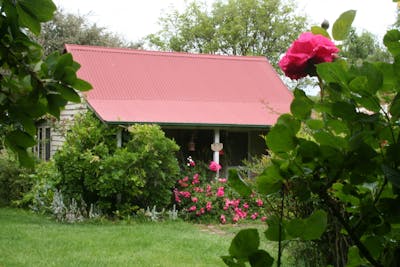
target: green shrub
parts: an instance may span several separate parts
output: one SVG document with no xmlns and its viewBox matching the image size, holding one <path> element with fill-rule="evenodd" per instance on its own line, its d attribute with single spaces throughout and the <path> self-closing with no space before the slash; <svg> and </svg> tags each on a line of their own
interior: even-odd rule
<svg viewBox="0 0 400 267">
<path fill-rule="evenodd" d="M 88 204 L 96 204 L 106 213 L 110 214 L 118 211 L 118 214 L 130 213 L 140 207 L 156 205 L 167 205 L 170 201 L 170 193 L 178 172 L 178 164 L 175 156 L 178 146 L 171 140 L 166 138 L 160 127 L 151 125 L 136 125 L 129 128 L 131 138 L 123 148 L 117 148 L 116 129 L 102 124 L 91 112 L 77 117 L 74 125 L 71 129 L 62 148 L 56 154 L 54 158 L 57 167 L 62 177 L 56 187 L 62 191 L 65 199 L 81 199 Z"/>
<path fill-rule="evenodd" d="M 141 194 L 137 199 L 140 206 L 144 207 L 156 205 L 160 207 L 163 207 L 171 203 L 171 191 L 177 179 L 179 172 L 179 165 L 175 153 L 179 150 L 179 146 L 172 140 L 166 137 L 164 133 L 159 126 L 153 125 L 134 125 L 128 128 L 131 135 L 131 140 L 126 144 L 126 149 L 137 156 L 137 160 L 134 166 L 143 172 L 145 184 Z"/>
<path fill-rule="evenodd" d="M 53 199 L 54 193 L 56 190 L 56 186 L 60 180 L 60 175 L 53 161 L 46 162 L 42 162 L 36 165 L 35 170 L 32 174 L 29 175 L 32 185 L 30 190 L 24 194 L 23 198 L 18 204 L 23 207 L 28 207 L 36 212 L 43 213 L 50 212 L 51 206 Z"/>
<path fill-rule="evenodd" d="M 0 206 L 7 206 L 12 204 L 22 199 L 24 193 L 29 191 L 32 184 L 28 176 L 29 170 L 20 166 L 18 161 L 11 155 L 7 151 L 3 150 L 4 151 L 0 151 Z"/>
</svg>

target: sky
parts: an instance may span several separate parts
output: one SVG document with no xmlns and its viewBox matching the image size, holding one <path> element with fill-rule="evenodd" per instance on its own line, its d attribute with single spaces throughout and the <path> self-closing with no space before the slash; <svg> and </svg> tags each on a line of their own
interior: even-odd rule
<svg viewBox="0 0 400 267">
<path fill-rule="evenodd" d="M 62 9 L 67 12 L 82 15 L 86 15 L 90 22 L 95 23 L 99 26 L 104 27 L 109 31 L 117 34 L 121 36 L 127 41 L 134 42 L 151 33 L 155 33 L 159 30 L 158 19 L 163 13 L 173 7 L 181 11 L 185 8 L 185 0 L 115 0 L 111 1 L 101 0 L 53 0 L 57 7 Z M 314 25 L 318 25 L 326 18 L 331 24 L 341 13 L 350 9 L 357 10 L 356 18 L 353 24 L 359 30 L 365 29 L 382 38 L 387 29 L 395 20 L 395 16 L 396 4 L 389 0 L 296 0 L 298 6 L 299 14 L 307 16 Z M 200 0 L 210 4 L 215 0 Z"/>
</svg>

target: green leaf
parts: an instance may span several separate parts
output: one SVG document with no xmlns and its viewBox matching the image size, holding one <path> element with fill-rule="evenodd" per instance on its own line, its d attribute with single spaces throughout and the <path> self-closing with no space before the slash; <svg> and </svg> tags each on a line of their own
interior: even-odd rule
<svg viewBox="0 0 400 267">
<path fill-rule="evenodd" d="M 395 186 L 399 188 L 400 188 L 400 173 L 398 170 L 394 169 L 391 167 L 385 164 L 384 163 L 381 167 L 384 174 L 388 180 L 389 181 Z"/>
<path fill-rule="evenodd" d="M 243 181 L 238 172 L 236 169 L 230 169 L 229 171 L 228 180 L 228 184 L 238 193 L 243 197 L 246 197 L 251 195 L 252 191 L 249 186 L 245 181 Z"/>
<path fill-rule="evenodd" d="M 318 130 L 323 128 L 324 126 L 324 122 L 321 120 L 314 119 L 310 119 L 306 121 L 306 125 L 311 129 L 314 130 Z"/>
<path fill-rule="evenodd" d="M 280 124 L 276 124 L 270 131 L 267 135 L 266 138 L 266 142 L 269 149 L 275 153 L 289 152 L 290 151 L 294 149 L 296 145 L 296 140 L 293 131 L 289 128 L 284 125 Z"/>
<path fill-rule="evenodd" d="M 11 147 L 18 147 L 26 149 L 27 148 L 34 146 L 36 143 L 36 142 L 33 136 L 32 136 L 27 133 L 20 130 L 15 130 L 13 131 L 8 133 L 5 138 L 7 143 L 11 145 Z"/>
<path fill-rule="evenodd" d="M 312 26 L 311 28 L 311 32 L 315 35 L 319 34 L 324 36 L 330 39 L 331 39 L 331 38 L 328 32 L 323 28 L 319 26 Z"/>
<path fill-rule="evenodd" d="M 289 235 L 293 237 L 299 238 L 303 240 L 311 240 L 318 239 L 324 232 L 327 226 L 327 213 L 322 210 L 317 210 L 309 217 L 305 219 L 296 219 L 298 218 L 293 219 L 286 224 L 286 229 Z"/>
<path fill-rule="evenodd" d="M 364 262 L 362 258 L 360 257 L 358 248 L 355 246 L 353 246 L 349 248 L 347 257 L 348 257 L 347 265 L 345 266 L 350 267 L 357 267 L 362 266 Z"/>
<path fill-rule="evenodd" d="M 240 231 L 239 231 L 232 241 L 229 250 L 230 255 L 238 259 L 243 259 L 243 258 L 247 259 L 249 256 L 257 251 L 260 243 L 259 234 L 257 230 L 258 229 L 245 229 Z"/>
<path fill-rule="evenodd" d="M 356 14 L 356 10 L 350 10 L 341 14 L 338 19 L 337 19 L 333 25 L 332 32 L 333 39 L 339 41 L 345 40 L 350 30 Z"/>
<path fill-rule="evenodd" d="M 400 117 L 400 93 L 397 93 L 395 97 L 390 105 L 389 110 L 390 114 L 392 115 L 395 120 Z"/>
<path fill-rule="evenodd" d="M 34 168 L 35 162 L 33 158 L 25 149 L 18 148 L 13 151 L 17 152 L 18 159 L 21 165 L 28 168 Z"/>
<path fill-rule="evenodd" d="M 341 149 L 346 147 L 346 139 L 342 137 L 334 135 L 325 131 L 319 131 L 313 134 L 316 141 L 321 145 L 330 146 L 332 147 Z"/>
<path fill-rule="evenodd" d="M 57 63 L 54 70 L 54 75 L 55 79 L 61 80 L 63 78 L 66 66 L 67 67 L 71 67 L 73 64 L 73 59 L 71 54 L 70 53 L 66 53 L 57 58 Z M 48 60 L 54 60 L 54 58 L 49 59 L 48 57 Z M 53 55 L 56 56 L 56 55 L 57 54 Z"/>
<path fill-rule="evenodd" d="M 313 101 L 307 97 L 303 90 L 295 89 L 294 94 L 295 97 L 290 106 L 291 112 L 294 116 L 295 117 L 299 119 L 306 119 L 310 117 L 312 108 L 313 108 Z"/>
<path fill-rule="evenodd" d="M 264 171 L 261 175 L 256 178 L 256 182 L 258 191 L 262 194 L 272 194 L 280 191 L 282 186 L 283 178 L 281 177 L 279 168 L 274 165 L 269 165 Z"/>
<path fill-rule="evenodd" d="M 272 215 L 272 216 L 268 218 L 267 225 L 268 223 L 268 228 L 264 233 L 266 238 L 271 241 L 279 241 L 279 219 L 276 215 Z M 286 240 L 287 236 L 284 225 L 284 223 L 282 223 L 282 228 L 281 237 L 281 241 Z"/>
<path fill-rule="evenodd" d="M 72 85 L 73 88 L 79 91 L 87 91 L 92 89 L 92 85 L 89 83 L 85 81 L 78 78 Z"/>
<path fill-rule="evenodd" d="M 391 31 L 387 31 L 386 35 L 384 36 L 383 43 L 394 57 L 400 55 L 400 31 L 398 30 L 389 30 Z"/>
<path fill-rule="evenodd" d="M 325 82 L 330 83 L 338 83 L 342 86 L 346 88 L 349 80 L 350 79 L 346 63 L 343 61 L 338 60 L 338 61 L 326 63 L 317 64 L 317 72 L 320 78 L 324 80 Z"/>
<path fill-rule="evenodd" d="M 249 256 L 249 260 L 251 267 L 271 267 L 273 264 L 274 260 L 270 255 L 269 253 L 263 250 L 258 250 Z"/>
<path fill-rule="evenodd" d="M 78 93 L 72 88 L 65 86 L 56 84 L 56 89 L 64 99 L 75 103 L 80 103 L 81 99 Z"/>
<path fill-rule="evenodd" d="M 381 236 L 366 236 L 368 237 L 364 238 L 363 243 L 368 250 L 374 258 L 379 258 L 384 248 L 383 239 L 382 241 L 383 237 Z"/>
<path fill-rule="evenodd" d="M 299 144 L 299 148 L 298 153 L 301 155 L 303 162 L 307 162 L 311 161 L 319 156 L 319 146 L 315 143 L 311 141 L 306 140 L 302 140 Z"/>
<path fill-rule="evenodd" d="M 32 31 L 35 35 L 39 35 L 41 28 L 40 23 L 34 15 L 28 12 L 21 6 L 19 2 L 17 2 L 16 9 L 18 14 L 18 18 L 20 25 L 25 27 Z"/>
<path fill-rule="evenodd" d="M 301 127 L 301 122 L 293 116 L 289 114 L 282 114 L 278 119 L 276 124 L 284 125 L 285 126 L 290 129 L 292 134 L 295 135 L 297 134 Z"/>
<path fill-rule="evenodd" d="M 64 99 L 61 95 L 57 94 L 49 94 L 45 97 L 47 97 L 48 103 L 48 109 L 49 113 L 58 119 L 60 118 L 60 109 L 66 105 L 68 101 Z"/>
<path fill-rule="evenodd" d="M 33 16 L 40 22 L 46 22 L 52 19 L 57 8 L 56 7 L 54 3 L 50 0 L 18 0 L 17 5 L 21 6 L 25 11 Z"/>
<path fill-rule="evenodd" d="M 347 121 L 351 121 L 355 119 L 356 115 L 356 107 L 352 104 L 345 102 L 339 101 L 332 103 L 332 114 L 333 116 L 341 118 Z"/>
</svg>

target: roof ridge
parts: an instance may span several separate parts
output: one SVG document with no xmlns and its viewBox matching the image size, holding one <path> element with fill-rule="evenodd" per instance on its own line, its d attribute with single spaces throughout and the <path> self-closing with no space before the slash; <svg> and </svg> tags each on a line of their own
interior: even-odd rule
<svg viewBox="0 0 400 267">
<path fill-rule="evenodd" d="M 69 53 L 71 50 L 75 50 L 99 52 L 109 53 L 128 54 L 135 54 L 156 56 L 165 57 L 174 57 L 193 58 L 210 59 L 231 60 L 252 61 L 269 61 L 265 56 L 249 56 L 229 55 L 209 54 L 195 53 L 183 52 L 165 51 L 145 50 L 126 48 L 109 47 L 97 46 L 84 45 L 70 44 L 65 44 L 66 49 Z"/>
</svg>

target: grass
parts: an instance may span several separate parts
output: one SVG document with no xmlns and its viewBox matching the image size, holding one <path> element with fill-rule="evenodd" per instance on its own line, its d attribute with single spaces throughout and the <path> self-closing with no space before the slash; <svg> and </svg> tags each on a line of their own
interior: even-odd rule
<svg viewBox="0 0 400 267">
<path fill-rule="evenodd" d="M 192 224 L 181 222 L 115 224 L 109 222 L 98 224 L 61 224 L 42 216 L 35 215 L 27 211 L 2 208 L 0 212 L 0 267 L 19 266 L 167 266 L 225 266 L 219 256 L 227 254 L 233 233 L 216 233 Z"/>
<path fill-rule="evenodd" d="M 227 254 L 230 244 L 235 234 L 243 228 L 258 228 L 261 235 L 261 247 L 272 253 L 272 257 L 276 257 L 276 242 L 267 242 L 261 233 L 265 228 L 264 224 L 241 225 L 200 225 L 192 224 L 181 221 L 152 223 L 152 222 L 141 223 L 135 222 L 128 224 L 111 222 L 68 224 L 58 223 L 44 216 L 37 215 L 25 210 L 5 208 L 0 208 L 0 267 L 28 266 L 97 266 L 125 266 L 156 267 L 183 266 L 188 267 L 217 266 L 226 266 L 219 257 Z M 283 267 L 295 265 L 287 250 L 283 258 Z"/>
</svg>

